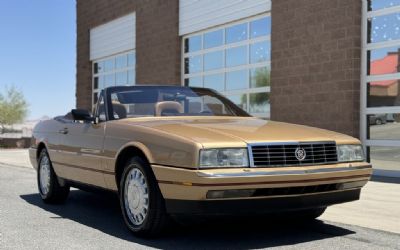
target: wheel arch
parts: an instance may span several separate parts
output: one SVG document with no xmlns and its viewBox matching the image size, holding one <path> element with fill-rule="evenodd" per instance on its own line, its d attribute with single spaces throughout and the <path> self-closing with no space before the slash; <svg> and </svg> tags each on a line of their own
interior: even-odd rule
<svg viewBox="0 0 400 250">
<path fill-rule="evenodd" d="M 119 182 L 122 175 L 125 164 L 126 161 L 133 156 L 139 156 L 143 158 L 150 165 L 153 161 L 152 155 L 151 154 L 149 150 L 144 144 L 137 142 L 133 142 L 125 145 L 118 151 L 115 163 L 115 180 L 118 188 L 119 190 Z"/>
<path fill-rule="evenodd" d="M 38 160 L 40 156 L 42 150 L 45 149 L 47 150 L 47 146 L 44 141 L 42 141 L 38 143 L 36 153 L 36 159 Z"/>
</svg>

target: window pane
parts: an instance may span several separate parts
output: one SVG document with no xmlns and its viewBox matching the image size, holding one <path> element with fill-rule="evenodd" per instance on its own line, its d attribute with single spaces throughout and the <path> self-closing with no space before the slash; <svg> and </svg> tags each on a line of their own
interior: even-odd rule
<svg viewBox="0 0 400 250">
<path fill-rule="evenodd" d="M 247 94 L 243 94 L 239 95 L 235 95 L 227 96 L 228 100 L 229 99 L 238 106 L 242 109 L 246 111 L 247 111 Z"/>
<path fill-rule="evenodd" d="M 249 110 L 250 113 L 265 113 L 269 112 L 270 108 L 269 99 L 269 93 L 253 93 L 249 94 L 250 107 Z"/>
<path fill-rule="evenodd" d="M 395 46 L 397 47 L 384 48 L 371 50 L 367 53 L 369 53 L 369 63 L 368 74 L 373 75 L 390 74 L 400 72 L 399 62 L 400 46 Z"/>
<path fill-rule="evenodd" d="M 202 77 L 192 77 L 190 78 L 186 78 L 185 81 L 185 86 L 196 87 L 203 87 Z"/>
<path fill-rule="evenodd" d="M 94 74 L 100 73 L 104 72 L 104 63 L 105 62 L 102 61 L 94 63 Z"/>
<path fill-rule="evenodd" d="M 223 31 L 221 30 L 217 30 L 212 32 L 206 33 L 204 35 L 204 49 L 206 49 L 219 46 L 223 44 Z"/>
<path fill-rule="evenodd" d="M 135 70 L 129 70 L 128 73 L 128 85 L 134 85 L 135 83 Z"/>
<path fill-rule="evenodd" d="M 250 37 L 253 38 L 261 36 L 270 35 L 270 29 L 271 25 L 270 21 L 270 17 L 266 17 L 261 19 L 253 21 L 250 24 Z"/>
<path fill-rule="evenodd" d="M 393 80 L 388 80 L 376 81 L 368 83 L 367 88 L 368 89 L 367 104 L 368 107 L 372 107 L 393 106 L 400 106 L 400 80 L 395 79 Z"/>
<path fill-rule="evenodd" d="M 94 68 L 94 74 L 97 74 L 99 69 L 99 67 L 98 63 L 94 63 L 93 68 L 94 66 L 93 70 Z"/>
<path fill-rule="evenodd" d="M 266 41 L 262 42 L 261 42 L 253 44 L 250 45 L 250 59 L 251 63 L 258 63 L 271 60 L 270 59 L 270 43 Z"/>
<path fill-rule="evenodd" d="M 211 52 L 204 55 L 204 71 L 222 68 L 223 66 L 223 51 L 214 51 L 216 52 Z"/>
<path fill-rule="evenodd" d="M 270 86 L 270 68 L 268 67 L 258 67 L 260 68 L 256 68 L 250 69 L 250 88 L 254 88 Z"/>
<path fill-rule="evenodd" d="M 118 56 L 116 59 L 116 66 L 117 70 L 119 68 L 123 68 L 127 67 L 127 55 L 120 55 L 122 56 Z"/>
<path fill-rule="evenodd" d="M 247 23 L 243 23 L 245 24 L 240 24 L 230 27 L 226 28 L 226 42 L 227 44 L 236 42 L 241 41 L 247 39 Z"/>
<path fill-rule="evenodd" d="M 370 157 L 371 162 L 375 169 L 380 169 L 394 171 L 399 171 L 400 169 L 400 148 L 398 147 L 391 147 L 376 146 L 372 147 L 369 147 Z"/>
<path fill-rule="evenodd" d="M 370 20 L 369 20 L 371 37 L 369 42 L 373 43 L 393 40 L 400 39 L 400 13 L 394 13 L 392 14 L 374 17 Z"/>
<path fill-rule="evenodd" d="M 127 76 L 127 71 L 122 71 L 124 72 L 118 72 L 116 75 L 116 85 L 127 85 L 128 81 Z"/>
<path fill-rule="evenodd" d="M 223 74 L 214 74 L 212 75 L 208 75 L 204 76 L 204 87 L 213 89 L 221 92 L 224 91 L 224 78 Z"/>
<path fill-rule="evenodd" d="M 372 10 L 373 11 L 381 9 L 388 8 L 398 5 L 400 5 L 400 0 L 369 0 L 368 3 L 369 7 L 368 10 Z"/>
<path fill-rule="evenodd" d="M 112 59 L 106 60 L 104 63 L 104 71 L 109 71 L 114 70 L 115 66 L 115 62 L 114 58 Z"/>
<path fill-rule="evenodd" d="M 367 119 L 369 126 L 369 134 L 368 139 L 387 140 L 400 140 L 400 113 L 390 113 L 386 114 L 377 114 L 367 115 Z"/>
<path fill-rule="evenodd" d="M 237 47 L 229 49 L 226 50 L 226 66 L 229 67 L 236 66 L 240 65 L 247 64 L 247 46 L 239 46 L 241 47 Z"/>
<path fill-rule="evenodd" d="M 115 74 L 107 74 L 109 75 L 105 75 L 104 82 L 104 88 L 112 86 L 115 86 L 115 82 L 114 77 L 115 79 Z"/>
<path fill-rule="evenodd" d="M 196 36 L 190 37 L 185 39 L 185 53 L 197 51 L 201 49 L 201 35 Z"/>
<path fill-rule="evenodd" d="M 99 85 L 99 78 L 98 77 L 94 77 L 94 81 L 93 86 L 94 84 L 93 89 L 96 90 L 97 90 Z"/>
<path fill-rule="evenodd" d="M 136 62 L 135 53 L 133 52 L 131 53 L 129 53 L 128 56 L 128 66 L 132 66 L 136 64 Z"/>
<path fill-rule="evenodd" d="M 248 70 L 238 70 L 240 71 L 235 71 L 226 73 L 226 90 L 246 89 L 249 86 L 248 81 L 249 77 L 248 76 Z"/>
<path fill-rule="evenodd" d="M 198 56 L 196 56 L 185 58 L 185 74 L 193 73 L 202 71 L 202 56 L 200 55 Z"/>
</svg>

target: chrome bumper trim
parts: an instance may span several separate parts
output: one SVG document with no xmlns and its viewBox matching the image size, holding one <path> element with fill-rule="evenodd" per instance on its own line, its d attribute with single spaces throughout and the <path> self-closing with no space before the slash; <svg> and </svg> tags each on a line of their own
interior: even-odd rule
<svg viewBox="0 0 400 250">
<path fill-rule="evenodd" d="M 256 171 L 236 173 L 211 173 L 199 172 L 196 174 L 200 177 L 241 177 L 264 176 L 286 175 L 303 174 L 324 173 L 331 172 L 352 171 L 356 170 L 365 169 L 372 169 L 372 165 L 366 165 L 362 166 L 354 166 L 334 168 L 313 169 L 307 170 L 298 170 L 276 171 Z"/>
</svg>

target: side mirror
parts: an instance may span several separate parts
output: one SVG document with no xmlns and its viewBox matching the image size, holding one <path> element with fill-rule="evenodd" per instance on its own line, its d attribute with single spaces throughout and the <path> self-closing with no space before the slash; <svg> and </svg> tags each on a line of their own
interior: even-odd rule
<svg viewBox="0 0 400 250">
<path fill-rule="evenodd" d="M 92 122 L 96 120 L 91 116 L 91 115 L 88 110 L 82 109 L 72 109 L 71 112 L 73 119 L 77 121 L 85 121 Z"/>
</svg>

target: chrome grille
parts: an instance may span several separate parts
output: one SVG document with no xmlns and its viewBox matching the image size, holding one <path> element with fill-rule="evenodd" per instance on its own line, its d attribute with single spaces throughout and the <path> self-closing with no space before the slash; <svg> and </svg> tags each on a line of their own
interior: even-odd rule
<svg viewBox="0 0 400 250">
<path fill-rule="evenodd" d="M 256 167 L 291 166 L 313 165 L 318 164 L 331 164 L 337 162 L 337 157 L 336 142 L 295 142 L 297 143 L 267 144 L 260 144 L 250 145 L 251 159 L 252 165 Z M 297 158 L 295 153 L 298 148 L 303 148 L 306 154 L 305 159 L 301 160 Z"/>
</svg>

